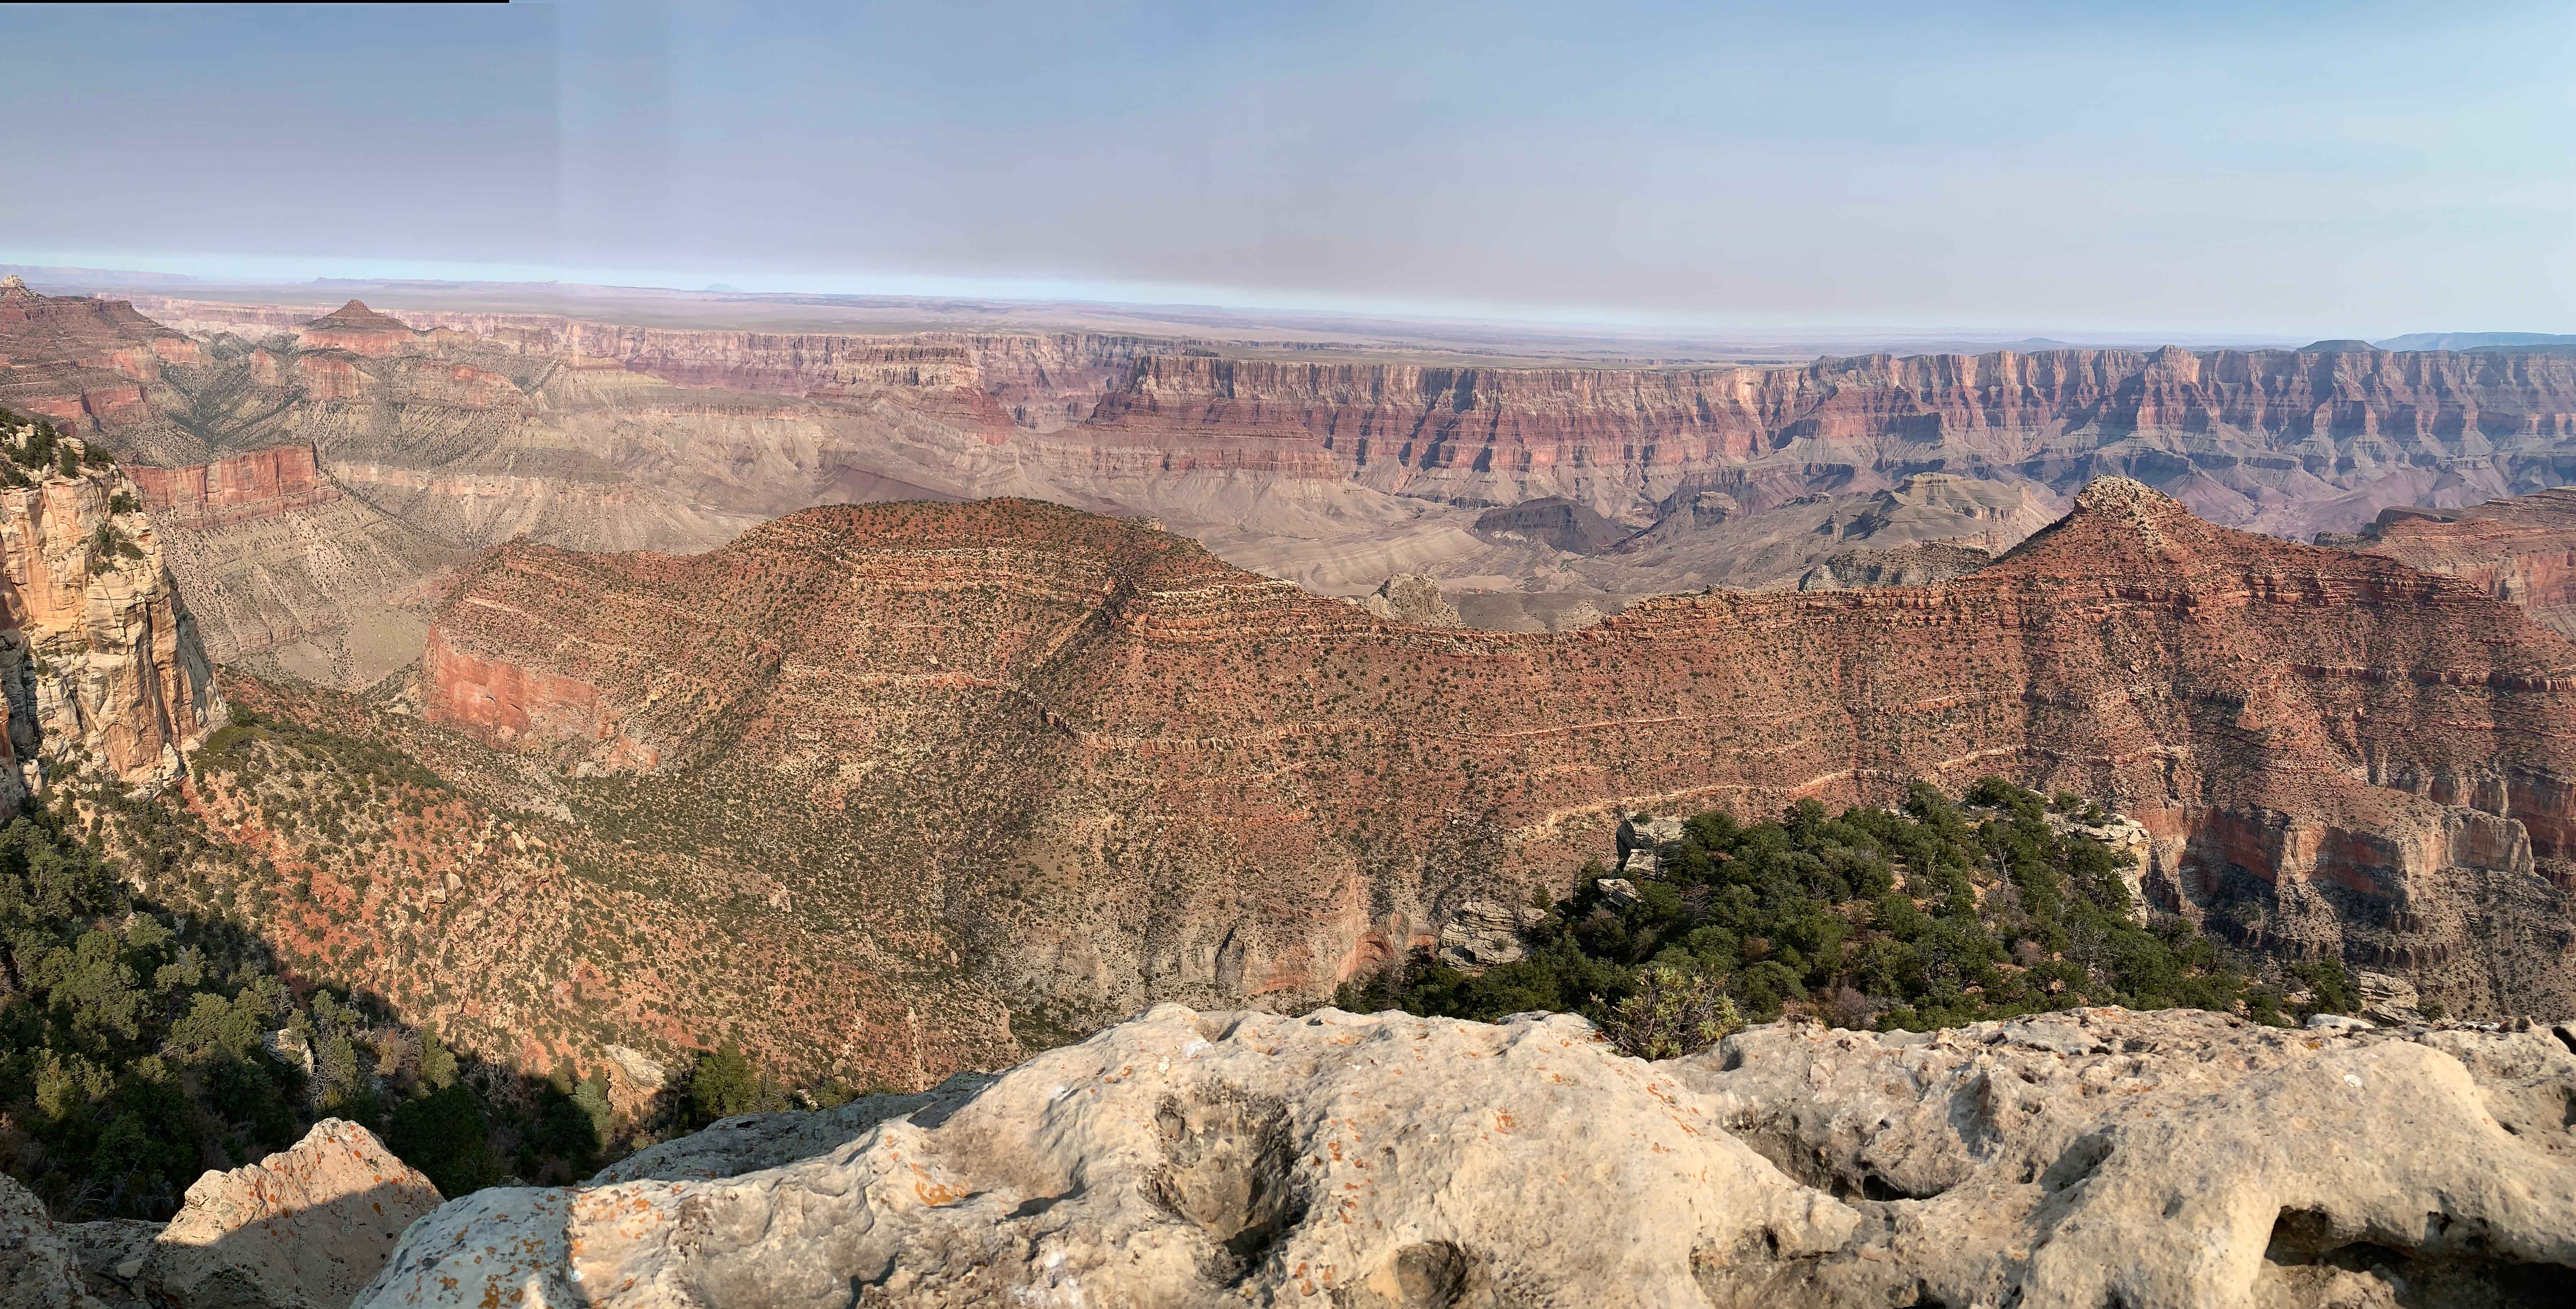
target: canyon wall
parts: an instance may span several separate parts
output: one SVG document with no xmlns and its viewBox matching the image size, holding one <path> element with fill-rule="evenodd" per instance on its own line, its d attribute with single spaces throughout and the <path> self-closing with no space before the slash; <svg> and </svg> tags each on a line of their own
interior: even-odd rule
<svg viewBox="0 0 2576 1309">
<path fill-rule="evenodd" d="M 18 474 L 24 485 L 0 488 L 0 697 L 5 697 L 5 743 L 0 743 L 0 808 L 12 812 L 30 790 L 43 787 L 48 772 L 71 767 L 94 768 L 123 786 L 154 789 L 185 773 L 184 754 L 224 721 L 225 711 L 190 611 L 163 562 L 152 524 L 133 505 L 134 486 L 114 469 L 83 468 L 69 475 L 53 469 Z"/>
<path fill-rule="evenodd" d="M 1557 495 L 1630 520 L 1664 512 L 1675 495 L 1699 489 L 1803 494 L 1858 475 L 1938 470 L 2070 489 L 2089 477 L 2117 472 L 2159 485 L 2215 519 L 2268 531 L 2320 530 L 2365 521 L 2382 506 L 2484 478 L 2500 488 L 2555 484 L 2576 465 L 2561 445 L 2576 435 L 2576 359 L 2542 354 L 2188 351 L 2170 347 L 2155 352 L 2081 351 L 1821 360 L 1803 369 L 1493 370 L 1169 356 L 1139 359 L 1131 383 L 1105 397 L 1092 426 L 1107 435 L 1183 449 L 1239 441 L 1247 456 L 1287 469 L 1321 456 L 1352 480 L 1394 492 L 1495 505 Z"/>
<path fill-rule="evenodd" d="M 1188 541 L 1134 524 L 1023 502 L 830 508 L 794 515 L 700 557 L 579 555 L 517 542 L 488 555 L 440 617 L 420 699 L 428 716 L 555 770 L 716 797 L 783 847 L 824 814 L 841 854 L 779 871 L 794 894 L 913 906 L 920 929 L 977 956 L 1027 1004 L 1096 1018 L 1158 998 L 1305 999 L 1435 934 L 1466 897 L 1524 898 L 1533 880 L 1559 884 L 1623 812 L 1721 806 L 1763 814 L 1794 798 L 1885 800 L 1918 776 L 1957 786 L 1987 772 L 2112 800 L 2157 837 L 2147 888 L 2163 905 L 2258 949 L 2338 955 L 2402 970 L 2461 1008 L 2567 1009 L 2576 797 L 2576 647 L 2475 587 L 2378 558 L 2219 529 L 2137 483 L 2110 478 L 2086 490 L 2069 516 L 1983 571 L 1933 587 L 1665 596 L 1580 631 L 1551 635 L 1412 628 L 1230 568 Z"/>
<path fill-rule="evenodd" d="M 282 446 L 235 456 L 207 464 L 175 469 L 138 465 L 128 470 L 141 496 L 143 507 L 159 521 L 196 530 L 218 529 L 339 501 L 339 487 L 323 476 L 310 446 Z"/>
<path fill-rule="evenodd" d="M 2528 496 L 2490 502 L 2449 512 L 2394 509 L 2384 511 L 2357 543 L 2357 548 L 2406 562 L 2417 569 L 2458 577 L 2524 609 L 2538 622 L 2564 634 L 2576 636 L 2576 491 L 2553 489 Z"/>
<path fill-rule="evenodd" d="M 2576 360 L 2540 353 L 2076 351 L 1822 360 L 1803 368 L 1455 368 L 1390 360 L 1234 357 L 1177 342 L 1081 333 L 842 335 L 642 328 L 543 315 L 380 314 L 354 302 L 332 312 L 166 302 L 193 327 L 225 330 L 193 343 L 107 302 L 32 298 L 65 324 L 45 370 L 115 354 L 123 393 L 48 392 L 106 440 L 173 467 L 205 467 L 260 450 L 303 447 L 355 508 L 284 541 L 230 541 L 238 526 L 163 525 L 210 535 L 176 562 L 192 592 L 229 595 L 218 651 L 353 685 L 421 648 L 413 596 L 459 557 L 517 535 L 573 549 L 697 551 L 810 504 L 1019 496 L 1162 521 L 1240 566 L 1336 594 L 1365 595 L 1394 573 L 1431 575 L 1452 588 L 1565 590 L 1599 597 L 1798 582 L 1841 554 L 1928 542 L 2006 550 L 2094 475 L 2131 475 L 2223 523 L 2286 536 L 2356 527 L 2391 505 L 2457 506 L 2576 478 Z M 1579 549 L 1484 522 L 1483 508 L 1541 501 L 1582 508 L 1596 527 Z M 353 650 L 348 633 L 399 630 L 380 650 Z M 1959 493 L 1918 494 L 1928 474 Z"/>
</svg>

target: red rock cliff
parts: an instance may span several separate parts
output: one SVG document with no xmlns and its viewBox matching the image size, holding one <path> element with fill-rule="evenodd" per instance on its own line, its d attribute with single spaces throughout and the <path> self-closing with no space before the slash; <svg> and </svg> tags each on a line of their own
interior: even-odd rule
<svg viewBox="0 0 2576 1309">
<path fill-rule="evenodd" d="M 294 509 L 330 503 L 340 498 L 339 488 L 321 473 L 310 446 L 283 446 L 249 453 L 191 467 L 167 468 L 136 466 L 128 470 L 147 510 L 161 515 L 172 524 L 204 531 L 272 517 Z"/>
<path fill-rule="evenodd" d="M 2451 512 L 2384 511 L 2361 548 L 2430 572 L 2454 576 L 2528 610 L 2537 621 L 2565 635 L 2576 636 L 2576 490 L 2552 489 L 2529 496 L 2490 502 Z"/>
</svg>

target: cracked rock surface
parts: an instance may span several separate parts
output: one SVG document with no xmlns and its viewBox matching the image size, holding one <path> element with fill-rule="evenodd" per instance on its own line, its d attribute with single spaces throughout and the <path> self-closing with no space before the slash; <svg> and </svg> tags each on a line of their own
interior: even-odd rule
<svg viewBox="0 0 2576 1309">
<path fill-rule="evenodd" d="M 1403 1015 L 1201 1013 L 1166 1004 L 1083 1043 L 1041 1054 L 981 1090 L 958 1087 L 810 1158 L 731 1176 L 705 1175 L 727 1157 L 756 1163 L 822 1130 L 767 1125 L 761 1149 L 700 1152 L 697 1168 L 647 1164 L 578 1188 L 488 1190 L 446 1205 L 411 1228 L 358 1305 L 1044 1305 L 1621 1306 L 1976 1305 L 2158 1307 L 2548 1304 L 2576 1273 L 2576 1053 L 2553 1032 L 2256 1026 L 2215 1013 L 2087 1010 L 1921 1035 L 1776 1024 L 1739 1033 L 1705 1055 L 1655 1064 L 1618 1056 L 1578 1017 L 1532 1015 L 1492 1026 Z"/>
</svg>

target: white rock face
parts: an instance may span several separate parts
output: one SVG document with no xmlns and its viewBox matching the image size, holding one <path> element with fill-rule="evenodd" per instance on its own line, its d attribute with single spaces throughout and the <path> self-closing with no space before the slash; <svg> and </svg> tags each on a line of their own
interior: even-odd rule
<svg viewBox="0 0 2576 1309">
<path fill-rule="evenodd" d="M 2576 1274 L 2576 1055 L 2550 1033 L 2265 1029 L 2213 1014 L 2088 1010 L 1922 1037 L 1778 1024 L 1741 1033 L 1706 1055 L 1656 1065 L 1618 1056 L 1579 1018 L 1535 1015 L 1492 1026 L 1403 1016 L 1202 1014 L 1167 1004 L 1088 1041 L 1040 1055 L 928 1124 L 896 1117 L 817 1157 L 741 1175 L 486 1191 L 447 1205 L 411 1229 L 358 1305 L 868 1306 L 1666 1306 L 2021 1305 L 2036 1309 L 2550 1303 Z"/>
<path fill-rule="evenodd" d="M 207 1172 L 188 1188 L 182 1209 L 159 1235 L 137 1273 L 160 1301 L 192 1309 L 338 1309 L 367 1284 L 408 1224 L 437 1208 L 441 1197 L 425 1176 L 405 1165 L 364 1128 L 343 1120 L 326 1118 L 292 1148 L 230 1172 Z"/>
<path fill-rule="evenodd" d="M 666 1085 L 668 1073 L 663 1065 L 641 1052 L 622 1045 L 612 1044 L 605 1047 L 604 1052 L 628 1086 L 647 1095 L 660 1090 Z"/>
</svg>

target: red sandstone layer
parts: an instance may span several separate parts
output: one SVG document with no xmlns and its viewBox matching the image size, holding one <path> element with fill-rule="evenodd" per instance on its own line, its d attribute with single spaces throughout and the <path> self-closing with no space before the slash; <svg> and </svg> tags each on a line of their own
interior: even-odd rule
<svg viewBox="0 0 2576 1309">
<path fill-rule="evenodd" d="M 2491 502 L 2449 513 L 2385 510 L 2363 549 L 2408 563 L 2424 571 L 2454 576 L 2528 610 L 2539 623 L 2576 637 L 2576 490 L 2552 489 L 2529 496 Z"/>
<path fill-rule="evenodd" d="M 2467 912 L 2453 870 L 2531 881 L 2535 860 L 2576 856 L 2576 647 L 2473 587 L 2382 559 L 2220 530 L 2132 482 L 2092 486 L 2073 515 L 1985 571 L 1940 586 L 1829 593 L 1720 593 L 1643 602 L 1597 627 L 1553 636 L 1404 628 L 1221 565 L 1187 540 L 1027 502 L 821 509 L 784 519 L 704 557 L 582 556 L 514 543 L 492 553 L 438 623 L 450 658 L 429 672 L 430 715 L 498 744 L 596 768 L 755 771 L 784 803 L 822 810 L 915 812 L 932 796 L 999 790 L 982 857 L 1050 871 L 1012 896 L 1065 896 L 1059 917 L 1018 915 L 1007 930 L 1034 934 L 1037 973 L 1118 974 L 1117 954 L 1146 978 L 1199 976 L 1226 956 L 1242 991 L 1312 990 L 1421 934 L 1460 879 L 1562 875 L 1567 829 L 1617 811 L 1725 802 L 1761 812 L 1791 797 L 1884 798 L 1915 776 L 1957 783 L 1987 772 L 2115 800 L 2160 837 L 2159 893 L 2187 912 L 2238 913 L 2219 900 L 2350 896 L 2375 908 L 2357 919 L 2278 909 L 2236 923 L 2256 943 L 2424 963 L 2455 946 Z M 528 685 L 581 688 L 513 711 L 511 733 L 454 703 L 494 694 L 505 665 Z M 807 756 L 840 762 L 818 774 L 786 764 Z"/>
<path fill-rule="evenodd" d="M 339 487 L 322 475 L 310 446 L 282 446 L 183 468 L 132 467 L 130 471 L 145 509 L 163 516 L 168 524 L 208 531 L 276 516 L 290 510 L 330 503 L 341 498 Z"/>
</svg>

